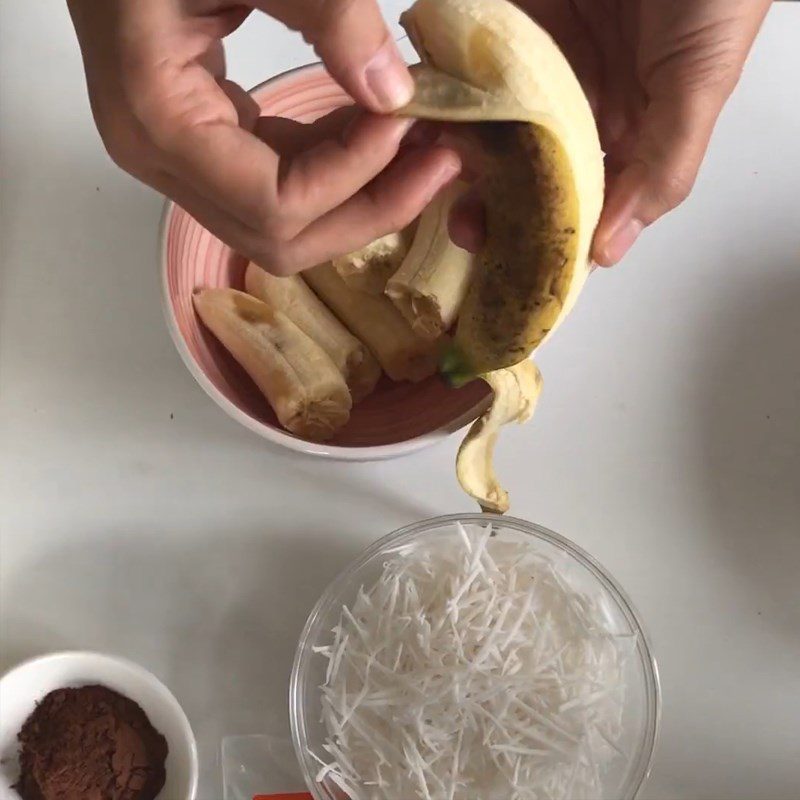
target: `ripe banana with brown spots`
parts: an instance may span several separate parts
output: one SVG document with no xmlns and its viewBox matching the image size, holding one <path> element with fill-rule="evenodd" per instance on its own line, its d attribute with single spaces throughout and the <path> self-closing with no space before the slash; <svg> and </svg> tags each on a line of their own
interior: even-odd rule
<svg viewBox="0 0 800 800">
<path fill-rule="evenodd" d="M 471 127 L 486 156 L 486 171 L 481 183 L 486 210 L 486 239 L 479 256 L 478 271 L 461 309 L 454 341 L 440 368 L 453 384 L 461 384 L 481 374 L 514 365 L 526 358 L 555 329 L 572 307 L 588 275 L 590 245 L 603 203 L 604 187 L 603 158 L 592 110 L 570 65 L 551 37 L 520 9 L 505 0 L 418 0 L 400 19 L 424 63 L 415 68 L 416 93 L 410 104 L 400 113 L 415 117 L 478 124 Z"/>
</svg>

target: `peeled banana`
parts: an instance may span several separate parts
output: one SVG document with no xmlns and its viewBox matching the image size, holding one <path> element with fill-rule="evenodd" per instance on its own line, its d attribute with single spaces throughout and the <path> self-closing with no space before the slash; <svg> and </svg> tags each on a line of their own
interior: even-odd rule
<svg viewBox="0 0 800 800">
<path fill-rule="evenodd" d="M 448 219 L 453 204 L 464 192 L 467 184 L 457 181 L 444 189 L 423 212 L 419 220 L 412 244 L 400 267 L 388 281 L 385 291 L 417 334 L 428 339 L 437 339 L 452 326 L 469 288 L 474 272 L 475 260 L 473 255 L 452 243 L 448 231 Z"/>
<path fill-rule="evenodd" d="M 306 281 L 318 296 L 336 315 L 354 335 L 367 345 L 389 377 L 396 381 L 408 380 L 416 382 L 436 373 L 439 344 L 419 338 L 387 297 L 364 294 L 348 286 L 330 263 L 314 267 L 303 274 Z"/>
<path fill-rule="evenodd" d="M 532 361 L 526 359 L 513 366 L 488 373 L 480 377 L 489 384 L 494 394 L 492 405 L 486 413 L 474 422 L 458 451 L 456 463 L 457 478 L 464 491 L 476 500 L 484 512 L 505 513 L 509 508 L 509 495 L 500 485 L 494 472 L 493 455 L 500 429 L 503 425 L 513 422 L 522 423 L 530 419 L 534 412 L 542 387 L 541 373 Z"/>
<path fill-rule="evenodd" d="M 423 62 L 415 71 L 416 93 L 402 113 L 413 117 L 484 123 L 473 127 L 486 156 L 486 172 L 482 181 L 486 211 L 486 241 L 479 255 L 478 271 L 461 309 L 453 345 L 443 362 L 442 370 L 454 385 L 522 361 L 554 330 L 573 305 L 589 272 L 589 249 L 603 203 L 604 183 L 603 157 L 591 108 L 566 58 L 547 33 L 524 12 L 506 0 L 418 0 L 400 19 Z"/>
<path fill-rule="evenodd" d="M 358 250 L 333 259 L 333 266 L 348 286 L 363 292 L 374 295 L 383 295 L 388 281 L 401 265 L 408 251 L 411 240 L 411 233 L 405 229 L 404 231 L 388 234 L 370 243 Z"/>
<path fill-rule="evenodd" d="M 285 428 L 299 436 L 318 441 L 328 440 L 348 421 L 352 404 L 351 394 L 340 371 L 325 351 L 284 314 L 248 294 L 231 289 L 197 289 L 193 296 L 195 309 L 204 323 L 245 370 L 268 400 L 280 422 Z"/>
<path fill-rule="evenodd" d="M 298 275 L 287 277 L 275 277 L 251 262 L 245 272 L 245 288 L 249 294 L 266 303 L 275 311 L 280 311 L 325 351 L 343 374 L 351 393 L 354 402 L 358 402 L 373 391 L 381 373 L 380 365 L 367 347 L 347 330 Z"/>
</svg>

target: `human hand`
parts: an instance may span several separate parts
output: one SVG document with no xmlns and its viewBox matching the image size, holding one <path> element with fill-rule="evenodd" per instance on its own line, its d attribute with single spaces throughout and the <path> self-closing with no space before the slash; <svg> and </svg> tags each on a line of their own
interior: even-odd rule
<svg viewBox="0 0 800 800">
<path fill-rule="evenodd" d="M 593 242 L 592 257 L 597 264 L 608 267 L 621 259 L 645 227 L 682 202 L 691 190 L 719 114 L 736 83 L 771 0 L 518 0 L 518 4 L 552 35 L 570 61 L 588 97 L 596 117 L 602 145 L 606 155 L 606 199 Z M 480 245 L 482 209 L 471 194 L 451 220 L 451 233 L 461 245 L 473 249 Z"/>
<path fill-rule="evenodd" d="M 125 170 L 175 200 L 203 225 L 243 255 L 276 274 L 289 274 L 363 245 L 412 221 L 441 187 L 457 175 L 461 165 L 454 151 L 405 136 L 412 122 L 378 114 L 398 109 L 410 98 L 414 86 L 374 0 L 248 0 L 248 6 L 229 0 L 102 0 L 68 0 L 82 50 L 90 98 L 98 128 L 111 157 Z M 255 7 L 305 35 L 333 76 L 367 112 L 338 111 L 310 126 L 283 119 L 260 117 L 257 105 L 241 87 L 226 79 L 222 39 L 240 25 Z"/>
<path fill-rule="evenodd" d="M 691 191 L 718 117 L 736 83 L 771 0 L 620 0 L 616 3 L 594 0 L 523 0 L 523 6 L 553 34 L 574 66 L 595 111 L 607 165 L 607 196 L 593 244 L 593 260 L 606 267 L 620 260 L 645 227 L 682 202 Z"/>
</svg>

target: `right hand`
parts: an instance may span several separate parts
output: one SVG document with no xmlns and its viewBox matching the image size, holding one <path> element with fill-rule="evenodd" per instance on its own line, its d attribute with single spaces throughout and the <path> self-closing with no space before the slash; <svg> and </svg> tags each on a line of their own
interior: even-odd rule
<svg viewBox="0 0 800 800">
<path fill-rule="evenodd" d="M 690 193 L 718 117 L 738 80 L 748 54 L 770 4 L 768 0 L 544 0 L 517 0 L 518 4 L 552 35 L 572 64 L 596 116 L 602 147 L 606 154 L 606 198 L 594 238 L 592 256 L 596 264 L 609 267 L 624 257 L 643 229 L 680 204 Z M 484 239 L 483 209 L 477 192 L 470 192 L 451 218 L 451 234 L 461 246 L 477 251 Z"/>
<path fill-rule="evenodd" d="M 619 261 L 631 247 L 643 229 L 680 204 L 691 191 L 718 117 L 738 80 L 748 54 L 770 4 L 770 0 L 619 0 L 613 3 L 596 0 L 521 0 L 520 5 L 553 35 L 573 65 L 595 111 L 602 145 L 606 155 L 607 187 L 604 209 L 594 237 L 593 256 L 596 263 L 607 267 Z"/>
<path fill-rule="evenodd" d="M 459 156 L 446 147 L 414 143 L 400 148 L 412 122 L 385 115 L 408 102 L 414 86 L 374 0 L 247 0 L 248 6 L 224 0 L 68 0 L 82 51 L 92 109 L 102 138 L 116 164 L 172 199 L 238 252 L 275 274 L 287 275 L 352 250 L 410 223 L 460 168 Z M 238 85 L 226 79 L 222 39 L 240 25 L 255 7 L 305 35 L 331 74 L 366 112 L 340 110 L 310 126 L 260 115 L 255 101 Z"/>
</svg>

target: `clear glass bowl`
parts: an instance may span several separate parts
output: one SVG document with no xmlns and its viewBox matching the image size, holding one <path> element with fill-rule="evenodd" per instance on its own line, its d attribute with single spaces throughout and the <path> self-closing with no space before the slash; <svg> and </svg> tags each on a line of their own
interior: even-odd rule
<svg viewBox="0 0 800 800">
<path fill-rule="evenodd" d="M 341 791 L 331 784 L 314 780 L 320 765 L 310 756 L 310 750 L 320 753 L 327 734 L 321 721 L 320 685 L 324 682 L 326 660 L 312 651 L 314 647 L 329 643 L 331 629 L 338 623 L 342 605 L 354 602 L 359 587 L 372 585 L 380 576 L 385 561 L 416 541 L 433 536 L 454 536 L 455 522 L 470 524 L 491 522 L 498 536 L 527 541 L 538 553 L 554 559 L 561 556 L 559 565 L 575 588 L 605 597 L 610 623 L 618 634 L 637 634 L 637 648 L 627 663 L 627 686 L 623 719 L 624 731 L 621 745 L 628 759 L 617 759 L 604 777 L 602 800 L 633 800 L 649 773 L 660 719 L 660 690 L 657 667 L 649 641 L 637 612 L 628 597 L 606 570 L 586 552 L 562 536 L 532 523 L 512 518 L 486 514 L 463 514 L 434 518 L 405 527 L 375 542 L 328 586 L 307 620 L 296 655 L 290 683 L 290 717 L 294 746 L 305 781 L 315 800 L 344 800 Z"/>
</svg>

